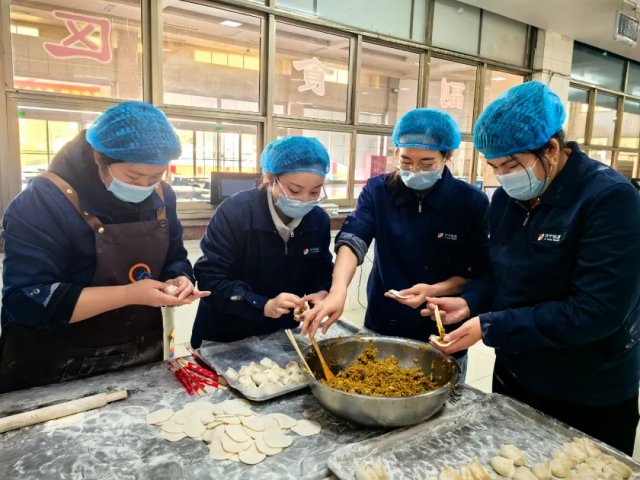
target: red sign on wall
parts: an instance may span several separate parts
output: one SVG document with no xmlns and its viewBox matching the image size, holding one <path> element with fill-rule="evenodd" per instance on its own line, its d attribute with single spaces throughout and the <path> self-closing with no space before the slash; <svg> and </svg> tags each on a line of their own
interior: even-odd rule
<svg viewBox="0 0 640 480">
<path fill-rule="evenodd" d="M 112 60 L 112 55 L 110 43 L 110 38 L 111 22 L 106 18 L 102 18 L 56 10 L 52 12 L 54 17 L 63 20 L 70 34 L 58 43 L 45 42 L 43 45 L 46 51 L 52 56 L 56 58 L 87 58 L 96 60 L 102 63 L 108 63 Z M 99 43 L 90 38 L 96 31 L 99 33 Z"/>
</svg>

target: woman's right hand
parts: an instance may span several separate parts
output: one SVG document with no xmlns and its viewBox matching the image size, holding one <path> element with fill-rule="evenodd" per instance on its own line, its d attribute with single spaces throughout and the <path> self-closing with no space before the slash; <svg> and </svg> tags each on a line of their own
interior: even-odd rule
<svg viewBox="0 0 640 480">
<path fill-rule="evenodd" d="M 304 303 L 299 296 L 289 293 L 284 292 L 273 298 L 268 300 L 264 307 L 263 313 L 265 317 L 277 319 L 284 315 L 288 314 L 291 310 L 302 306 Z"/>
<path fill-rule="evenodd" d="M 322 301 L 318 303 L 311 309 L 304 312 L 299 318 L 302 323 L 302 329 L 301 334 L 305 335 L 308 333 L 310 337 L 314 337 L 323 319 L 328 318 L 323 325 L 323 333 L 326 333 L 330 326 L 338 320 L 343 312 L 346 300 L 346 293 L 331 291 Z"/>
<path fill-rule="evenodd" d="M 470 317 L 470 310 L 465 299 L 458 297 L 433 297 L 428 300 L 427 308 L 420 310 L 421 316 L 430 317 L 435 321 L 435 305 L 437 305 L 440 313 L 441 319 L 443 324 L 448 325 L 460 322 Z"/>
<path fill-rule="evenodd" d="M 171 306 L 175 306 L 182 304 L 176 296 L 168 294 L 163 291 L 167 286 L 165 283 L 150 279 L 145 279 L 140 281 L 131 283 L 124 286 L 126 293 L 126 305 L 142 305 L 154 307 Z"/>
</svg>

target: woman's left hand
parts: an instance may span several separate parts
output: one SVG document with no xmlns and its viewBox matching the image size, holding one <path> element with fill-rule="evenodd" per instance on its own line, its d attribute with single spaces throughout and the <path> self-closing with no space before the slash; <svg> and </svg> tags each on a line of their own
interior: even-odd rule
<svg viewBox="0 0 640 480">
<path fill-rule="evenodd" d="M 174 286 L 178 289 L 172 294 L 178 298 L 178 306 L 192 303 L 192 302 L 201 298 L 209 296 L 212 292 L 208 291 L 200 291 L 194 286 L 189 278 L 185 276 L 181 276 L 166 281 L 165 284 Z"/>
<path fill-rule="evenodd" d="M 431 343 L 434 347 L 447 354 L 452 354 L 459 351 L 467 349 L 482 339 L 482 331 L 479 317 L 474 317 L 464 323 L 458 328 L 444 336 L 444 342 L 454 342 L 449 347 L 441 347 L 431 341 Z"/>
<path fill-rule="evenodd" d="M 326 298 L 328 294 L 328 292 L 323 290 L 315 293 L 306 295 L 302 299 L 303 302 L 307 302 L 312 306 L 320 302 Z"/>
<path fill-rule="evenodd" d="M 401 296 L 407 298 L 401 298 L 388 291 L 384 293 L 384 296 L 392 299 L 411 308 L 417 308 L 424 304 L 430 297 L 434 295 L 434 290 L 432 285 L 420 283 L 398 292 Z"/>
</svg>

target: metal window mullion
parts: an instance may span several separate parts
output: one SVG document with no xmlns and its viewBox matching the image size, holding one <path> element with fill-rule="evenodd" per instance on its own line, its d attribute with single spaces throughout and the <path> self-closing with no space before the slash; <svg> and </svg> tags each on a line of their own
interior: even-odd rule
<svg viewBox="0 0 640 480">
<path fill-rule="evenodd" d="M 143 95 L 144 100 L 157 105 L 164 105 L 163 66 L 163 0 L 143 0 L 142 21 L 143 71 Z"/>
<path fill-rule="evenodd" d="M 358 36 L 349 38 L 349 67 L 346 113 L 346 124 L 358 125 L 358 119 L 359 99 L 357 94 L 360 80 L 362 51 L 362 37 Z"/>
<path fill-rule="evenodd" d="M 619 96 L 617 100 L 617 109 L 614 130 L 613 145 L 615 149 L 612 155 L 612 160 L 611 167 L 617 170 L 618 149 L 621 135 L 622 123 L 624 112 L 624 97 Z"/>
<path fill-rule="evenodd" d="M 434 15 L 435 5 L 435 0 L 427 0 L 427 16 L 425 28 L 425 34 L 424 43 L 429 46 L 432 44 L 433 36 Z"/>
<path fill-rule="evenodd" d="M 264 31 L 266 34 L 266 40 L 262 40 L 265 46 L 262 50 L 264 58 L 264 62 L 261 67 L 265 70 L 264 75 L 265 89 L 264 98 L 265 104 L 264 108 L 265 120 L 262 131 L 262 142 L 259 154 L 269 141 L 276 137 L 274 113 L 276 62 L 276 20 L 274 15 L 271 14 L 265 17 L 266 25 Z"/>
<path fill-rule="evenodd" d="M 429 83 L 430 61 L 431 57 L 429 50 L 420 53 L 419 64 L 418 89 L 416 102 L 418 107 L 426 107 L 428 103 Z"/>
<path fill-rule="evenodd" d="M 474 105 L 472 115 L 472 130 L 478 118 L 483 109 L 484 101 L 484 89 L 486 80 L 487 68 L 486 64 L 480 64 L 476 70 L 476 86 L 474 94 Z M 473 148 L 471 169 L 470 176 L 470 183 L 475 184 L 477 177 L 477 171 L 479 167 L 479 155 L 476 149 Z"/>
<path fill-rule="evenodd" d="M 3 61 L 0 65 L 0 78 L 4 78 L 6 87 L 5 91 L 0 99 L 0 211 L 3 212 L 12 198 L 21 191 L 21 170 L 17 105 L 8 95 L 8 91 L 13 89 L 13 61 L 10 25 L 10 2 L 0 2 L 0 31 L 2 38 Z"/>
<path fill-rule="evenodd" d="M 584 142 L 586 146 L 590 146 L 592 135 L 592 131 L 594 120 L 596 93 L 597 93 L 595 89 L 591 88 L 589 92 L 588 108 L 586 122 L 584 135 L 585 135 Z"/>
<path fill-rule="evenodd" d="M 347 183 L 347 198 L 349 206 L 354 206 L 354 195 L 355 175 L 355 171 L 357 148 L 357 132 L 354 130 L 351 134 L 350 138 L 349 159 L 349 163 Z"/>
</svg>

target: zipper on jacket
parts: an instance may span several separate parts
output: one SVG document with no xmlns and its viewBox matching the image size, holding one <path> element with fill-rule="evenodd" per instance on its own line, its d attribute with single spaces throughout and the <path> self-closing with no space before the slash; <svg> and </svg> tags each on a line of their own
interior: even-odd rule
<svg viewBox="0 0 640 480">
<path fill-rule="evenodd" d="M 523 205 L 519 202 L 515 202 L 527 212 L 526 216 L 522 224 L 522 226 L 526 226 L 534 209 L 540 204 L 538 203 L 534 205 L 529 209 Z"/>
<path fill-rule="evenodd" d="M 420 200 L 418 206 L 418 213 L 421 213 L 422 211 L 422 200 Z"/>
</svg>

